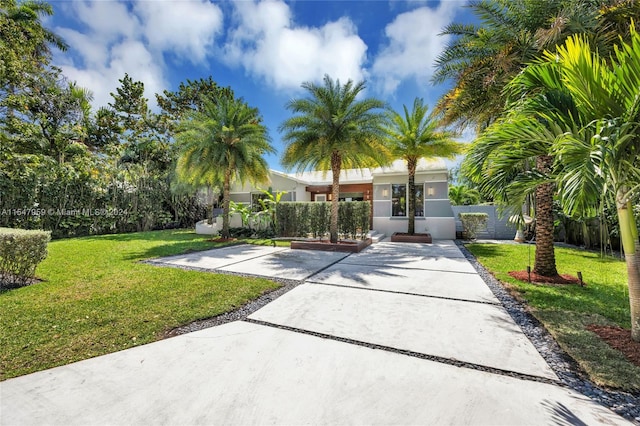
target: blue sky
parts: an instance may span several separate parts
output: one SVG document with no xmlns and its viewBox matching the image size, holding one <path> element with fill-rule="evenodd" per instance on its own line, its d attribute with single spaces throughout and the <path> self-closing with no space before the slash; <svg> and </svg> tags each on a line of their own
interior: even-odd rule
<svg viewBox="0 0 640 426">
<path fill-rule="evenodd" d="M 447 85 L 433 86 L 430 81 L 434 61 L 449 40 L 438 33 L 450 22 L 474 22 L 464 0 L 420 1 L 259 1 L 155 0 L 131 1 L 107 0 L 94 1 L 76 0 L 71 1 L 52 1 L 54 16 L 45 23 L 69 44 L 69 51 L 55 55 L 54 63 L 62 68 L 66 76 L 93 91 L 95 107 L 106 105 L 125 72 L 135 79 L 145 82 L 146 95 L 154 106 L 154 93 L 176 89 L 182 80 L 211 77 L 222 86 L 229 86 L 252 106 L 258 107 L 270 131 L 272 142 L 278 153 L 267 158 L 271 167 L 280 171 L 279 156 L 283 148 L 277 127 L 290 115 L 284 106 L 289 99 L 306 95 L 299 85 L 306 81 L 320 82 L 324 74 L 342 80 L 367 80 L 367 95 L 382 99 L 396 109 L 412 104 L 415 97 L 422 97 L 431 107 L 447 89 Z M 467 132 L 461 139 L 468 140 L 473 136 Z"/>
</svg>

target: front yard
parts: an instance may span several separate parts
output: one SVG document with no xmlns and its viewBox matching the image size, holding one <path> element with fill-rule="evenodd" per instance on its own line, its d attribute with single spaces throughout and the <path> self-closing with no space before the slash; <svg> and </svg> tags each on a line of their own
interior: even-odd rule
<svg viewBox="0 0 640 426">
<path fill-rule="evenodd" d="M 494 244 L 470 244 L 466 246 L 478 260 L 518 298 L 526 303 L 532 313 L 549 331 L 568 354 L 578 362 L 596 384 L 640 393 L 640 367 L 633 364 L 619 352 L 613 349 L 587 328 L 590 325 L 616 325 L 630 330 L 630 314 L 626 267 L 624 261 L 577 249 L 556 247 L 556 261 L 559 274 L 576 275 L 580 271 L 587 286 L 571 285 L 543 285 L 521 282 L 509 276 L 507 272 L 526 270 L 530 253 L 532 263 L 535 255 L 535 247 L 526 245 Z"/>
<path fill-rule="evenodd" d="M 236 308 L 278 286 L 275 282 L 264 279 L 239 277 L 148 265 L 140 260 L 221 246 L 189 231 L 156 231 L 142 233 L 111 235 L 52 241 L 49 245 L 49 254 L 35 272 L 43 282 L 0 293 L 0 380 L 6 379 L 151 342 L 163 338 L 164 333 L 173 328 L 199 319 L 211 317 Z"/>
</svg>

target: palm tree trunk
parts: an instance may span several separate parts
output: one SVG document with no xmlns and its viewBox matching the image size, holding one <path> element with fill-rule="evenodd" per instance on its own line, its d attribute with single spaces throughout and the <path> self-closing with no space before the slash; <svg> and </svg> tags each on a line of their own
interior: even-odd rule
<svg viewBox="0 0 640 426">
<path fill-rule="evenodd" d="M 415 214 L 416 208 L 415 185 L 415 175 L 417 162 L 417 158 L 411 158 L 407 160 L 408 174 L 408 192 L 409 190 L 408 198 L 409 202 L 408 213 L 408 235 L 415 235 Z"/>
<path fill-rule="evenodd" d="M 553 197 L 554 189 L 554 183 L 545 183 L 536 187 L 536 248 L 534 268 L 534 273 L 544 276 L 553 276 L 558 275 L 555 262 L 554 241 Z M 546 174 L 550 171 L 553 158 L 550 156 L 540 156 L 536 158 L 536 167 L 540 173 Z"/>
<path fill-rule="evenodd" d="M 338 220 L 339 198 L 339 180 L 341 168 L 341 155 L 337 152 L 333 152 L 331 158 L 332 180 L 332 192 L 330 226 L 330 243 L 338 243 Z"/>
<path fill-rule="evenodd" d="M 222 238 L 226 239 L 230 238 L 229 227 L 229 222 L 230 194 L 230 190 L 231 170 L 227 169 L 225 172 L 223 186 L 223 225 L 221 235 Z"/>
<path fill-rule="evenodd" d="M 637 251 L 638 240 L 637 239 L 637 230 L 630 200 L 626 202 L 622 201 L 617 201 L 617 211 L 620 227 L 621 235 L 628 275 L 628 282 L 631 318 L 631 334 L 634 341 L 640 342 L 640 255 Z M 620 196 L 622 191 L 619 189 L 618 200 L 622 198 Z"/>
</svg>

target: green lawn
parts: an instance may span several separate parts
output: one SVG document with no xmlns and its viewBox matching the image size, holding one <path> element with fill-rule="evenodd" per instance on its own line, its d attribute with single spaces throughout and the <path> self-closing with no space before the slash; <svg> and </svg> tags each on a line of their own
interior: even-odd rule
<svg viewBox="0 0 640 426">
<path fill-rule="evenodd" d="M 558 273 L 576 275 L 580 270 L 587 285 L 583 287 L 576 285 L 539 285 L 520 282 L 509 276 L 508 271 L 526 270 L 530 250 L 532 266 L 535 253 L 535 246 L 500 244 L 470 244 L 466 246 L 478 260 L 513 292 L 530 306 L 533 314 L 541 321 L 567 353 L 575 359 L 589 375 L 593 381 L 601 385 L 634 391 L 640 390 L 640 368 L 628 362 L 624 356 L 611 348 L 585 327 L 590 324 L 609 325 L 615 324 L 630 329 L 630 312 L 628 295 L 626 267 L 623 261 L 582 250 L 557 247 L 555 251 Z"/>
<path fill-rule="evenodd" d="M 49 243 L 49 256 L 39 265 L 36 274 L 44 282 L 0 293 L 0 344 L 1 352 L 0 379 L 5 379 L 112 352 L 161 339 L 166 331 L 195 320 L 211 317 L 233 309 L 279 286 L 275 282 L 257 278 L 248 278 L 154 266 L 138 262 L 145 259 L 220 246 L 188 230 L 111 235 L 60 240 Z M 257 243 L 270 244 L 270 240 L 262 240 Z"/>
</svg>

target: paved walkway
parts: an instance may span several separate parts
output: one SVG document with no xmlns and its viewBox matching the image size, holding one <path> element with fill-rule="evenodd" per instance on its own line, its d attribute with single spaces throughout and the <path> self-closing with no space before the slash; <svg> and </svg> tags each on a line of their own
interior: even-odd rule
<svg viewBox="0 0 640 426">
<path fill-rule="evenodd" d="M 247 320 L 234 322 L 0 383 L 0 424 L 436 424 L 627 424 L 624 419 L 580 394 L 559 385 L 557 377 L 501 305 L 452 241 L 439 241 L 430 246 L 381 242 L 353 255 L 264 247 L 239 246 L 161 259 L 165 264 L 302 280 L 306 281 L 251 315 Z"/>
</svg>

